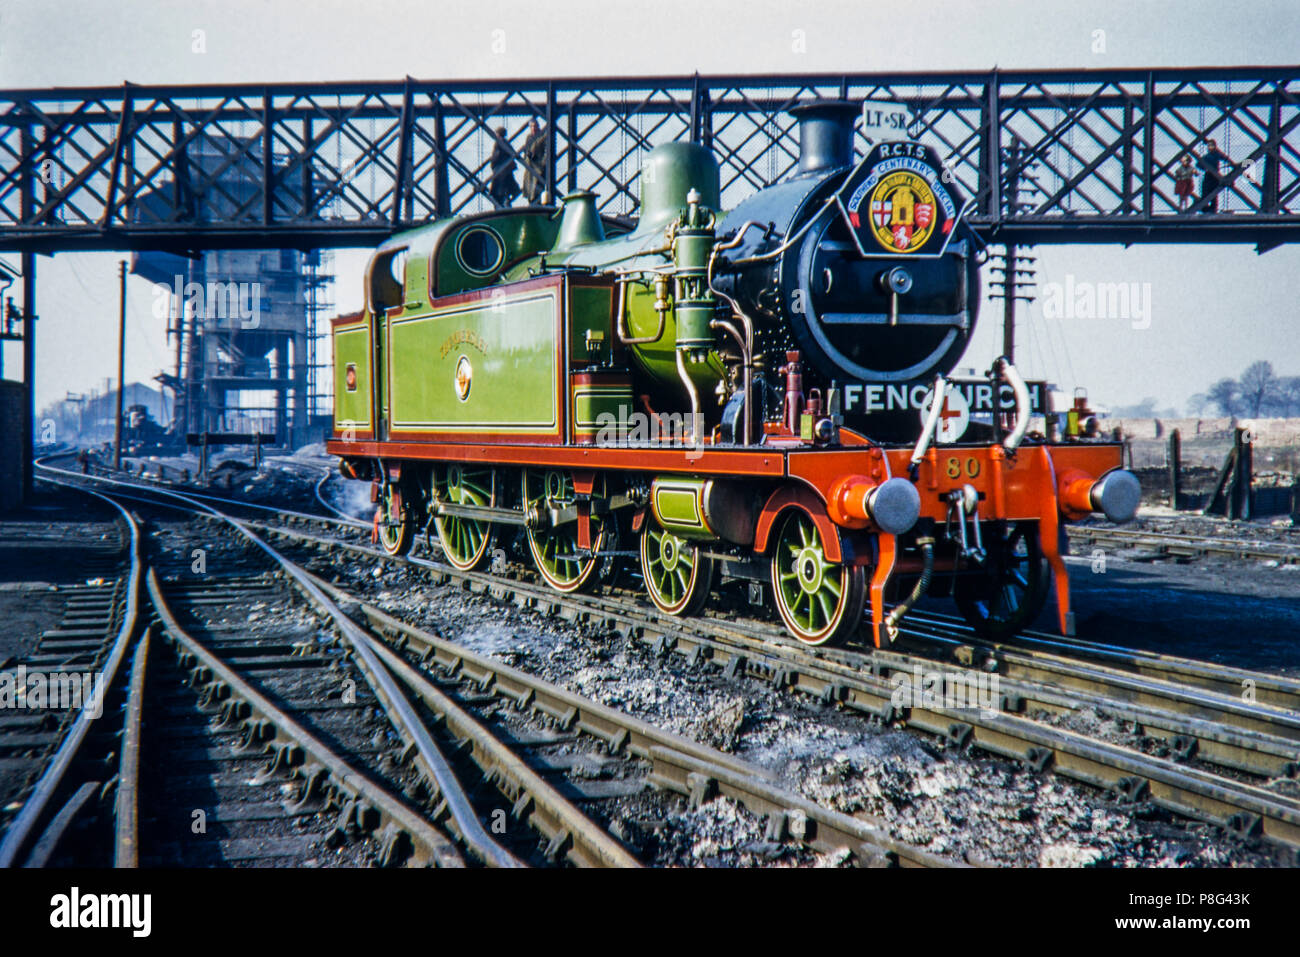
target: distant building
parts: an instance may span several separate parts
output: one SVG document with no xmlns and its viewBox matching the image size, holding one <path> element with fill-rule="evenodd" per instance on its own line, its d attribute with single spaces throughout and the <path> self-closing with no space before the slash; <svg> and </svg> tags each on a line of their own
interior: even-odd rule
<svg viewBox="0 0 1300 957">
<path fill-rule="evenodd" d="M 104 379 L 98 387 L 84 393 L 71 394 L 39 411 L 36 422 L 38 443 L 72 443 L 94 445 L 113 441 L 116 421 L 117 393 L 111 379 Z M 127 383 L 124 396 L 123 408 L 142 407 L 155 422 L 165 424 L 171 420 L 172 404 L 164 390 L 142 383 Z"/>
</svg>

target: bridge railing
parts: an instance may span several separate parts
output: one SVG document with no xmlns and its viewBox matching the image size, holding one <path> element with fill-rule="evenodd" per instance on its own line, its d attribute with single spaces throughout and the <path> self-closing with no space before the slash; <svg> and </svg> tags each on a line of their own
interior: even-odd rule
<svg viewBox="0 0 1300 957">
<path fill-rule="evenodd" d="M 645 154 L 662 141 L 689 139 L 709 145 L 720 159 L 725 206 L 788 174 L 797 162 L 797 133 L 787 108 L 808 99 L 889 97 L 911 105 L 921 137 L 939 148 L 961 189 L 976 200 L 973 221 L 989 236 L 1031 241 L 1250 241 L 1266 246 L 1296 238 L 1300 220 L 1300 67 L 1225 69 L 633 78 L 597 80 L 339 83 L 0 91 L 0 249 L 193 248 L 201 246 L 366 245 L 404 226 L 492 206 L 493 147 L 521 179 L 530 120 L 537 120 L 544 141 L 536 173 L 549 196 L 590 188 L 610 215 L 635 215 Z M 1202 196 L 1203 158 L 1212 138 L 1224 155 L 1218 188 Z M 1185 154 L 1193 157 L 1195 194 L 1180 205 L 1173 174 Z"/>
</svg>

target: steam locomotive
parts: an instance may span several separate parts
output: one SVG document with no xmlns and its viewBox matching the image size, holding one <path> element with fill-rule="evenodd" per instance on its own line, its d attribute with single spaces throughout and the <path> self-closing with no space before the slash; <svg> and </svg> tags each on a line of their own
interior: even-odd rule
<svg viewBox="0 0 1300 957">
<path fill-rule="evenodd" d="M 1037 618 L 1054 583 L 1060 628 L 1072 633 L 1062 527 L 1093 512 L 1124 522 L 1136 513 L 1141 491 L 1115 443 L 1031 431 L 1046 394 L 1042 383 L 1026 383 L 1009 360 L 998 357 L 983 377 L 951 378 L 970 341 L 978 311 L 980 243 L 963 219 L 967 204 L 931 146 L 913 140 L 884 141 L 858 161 L 852 145 L 857 104 L 820 100 L 793 108 L 801 131 L 798 167 L 789 177 L 723 212 L 718 163 L 702 145 L 671 141 L 652 150 L 642 171 L 638 220 L 603 218 L 592 192 L 572 191 L 559 207 L 509 208 L 445 219 L 391 237 L 367 265 L 365 309 L 333 320 L 335 428 L 328 446 L 346 477 L 372 483 L 376 538 L 389 553 L 405 553 L 424 531 L 456 569 L 484 569 L 499 549 L 516 544 L 550 586 L 563 593 L 589 588 L 632 565 L 653 605 L 669 615 L 698 614 L 716 588 L 740 588 L 752 603 L 772 606 L 794 638 L 812 645 L 841 641 L 864 627 L 877 647 L 894 640 L 900 620 L 924 594 L 950 598 L 981 635 L 1010 636 Z"/>
</svg>

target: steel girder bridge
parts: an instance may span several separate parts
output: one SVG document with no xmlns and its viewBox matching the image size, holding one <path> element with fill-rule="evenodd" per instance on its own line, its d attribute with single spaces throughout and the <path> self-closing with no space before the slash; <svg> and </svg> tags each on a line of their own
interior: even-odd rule
<svg viewBox="0 0 1300 957">
<path fill-rule="evenodd" d="M 447 215 L 488 209 L 493 146 L 522 154 L 531 118 L 546 132 L 543 178 L 550 198 L 578 188 L 595 191 L 606 215 L 635 216 L 644 154 L 660 142 L 688 139 L 711 147 L 721 164 L 725 208 L 793 171 L 799 148 L 789 106 L 816 98 L 889 99 L 910 105 L 918 135 L 939 150 L 963 191 L 976 200 L 971 221 L 988 242 L 1001 244 L 1011 264 L 1018 243 L 1250 242 L 1261 252 L 1300 238 L 1300 66 L 1145 70 L 711 76 L 444 82 L 430 81 L 86 88 L 0 91 L 0 251 L 21 252 L 22 305 L 3 314 L 0 339 L 22 338 L 26 391 L 24 497 L 31 491 L 36 254 L 92 250 L 164 250 L 183 253 L 210 248 L 374 246 L 395 231 Z M 1230 159 L 1217 188 L 1180 210 L 1172 174 L 1184 155 L 1201 156 L 1211 138 Z M 0 261 L 0 290 L 17 279 Z"/>
<path fill-rule="evenodd" d="M 498 143 L 522 154 L 529 119 L 540 122 L 548 147 L 542 173 L 551 197 L 577 188 L 595 191 L 607 215 L 635 216 L 643 157 L 657 143 L 688 138 L 712 147 L 722 166 L 724 207 L 791 172 L 799 149 L 789 106 L 811 98 L 891 98 L 911 105 L 921 137 L 940 149 L 962 189 L 976 200 L 972 221 L 987 241 L 1001 243 L 1242 242 L 1265 250 L 1300 237 L 1300 66 L 1106 71 L 715 76 L 443 82 L 419 81 L 203 86 L 123 86 L 110 88 L 0 91 L 0 251 L 49 252 L 102 249 L 370 246 L 397 230 L 442 216 L 488 208 L 491 148 Z M 1230 157 L 1217 192 L 1201 197 L 1199 166 L 1191 209 L 1180 210 L 1172 176 L 1184 153 L 1201 157 L 1210 138 Z"/>
</svg>

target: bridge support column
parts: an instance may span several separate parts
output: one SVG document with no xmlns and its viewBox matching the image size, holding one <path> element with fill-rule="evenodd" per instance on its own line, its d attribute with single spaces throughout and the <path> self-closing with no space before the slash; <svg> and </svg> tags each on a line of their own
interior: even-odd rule
<svg viewBox="0 0 1300 957">
<path fill-rule="evenodd" d="M 22 471 L 22 505 L 30 504 L 33 492 L 33 460 L 36 435 L 34 384 L 36 306 L 36 258 L 34 252 L 26 251 L 21 254 L 21 268 L 23 279 L 23 303 L 22 307 L 23 329 L 23 378 L 24 398 L 23 402 Z"/>
</svg>

